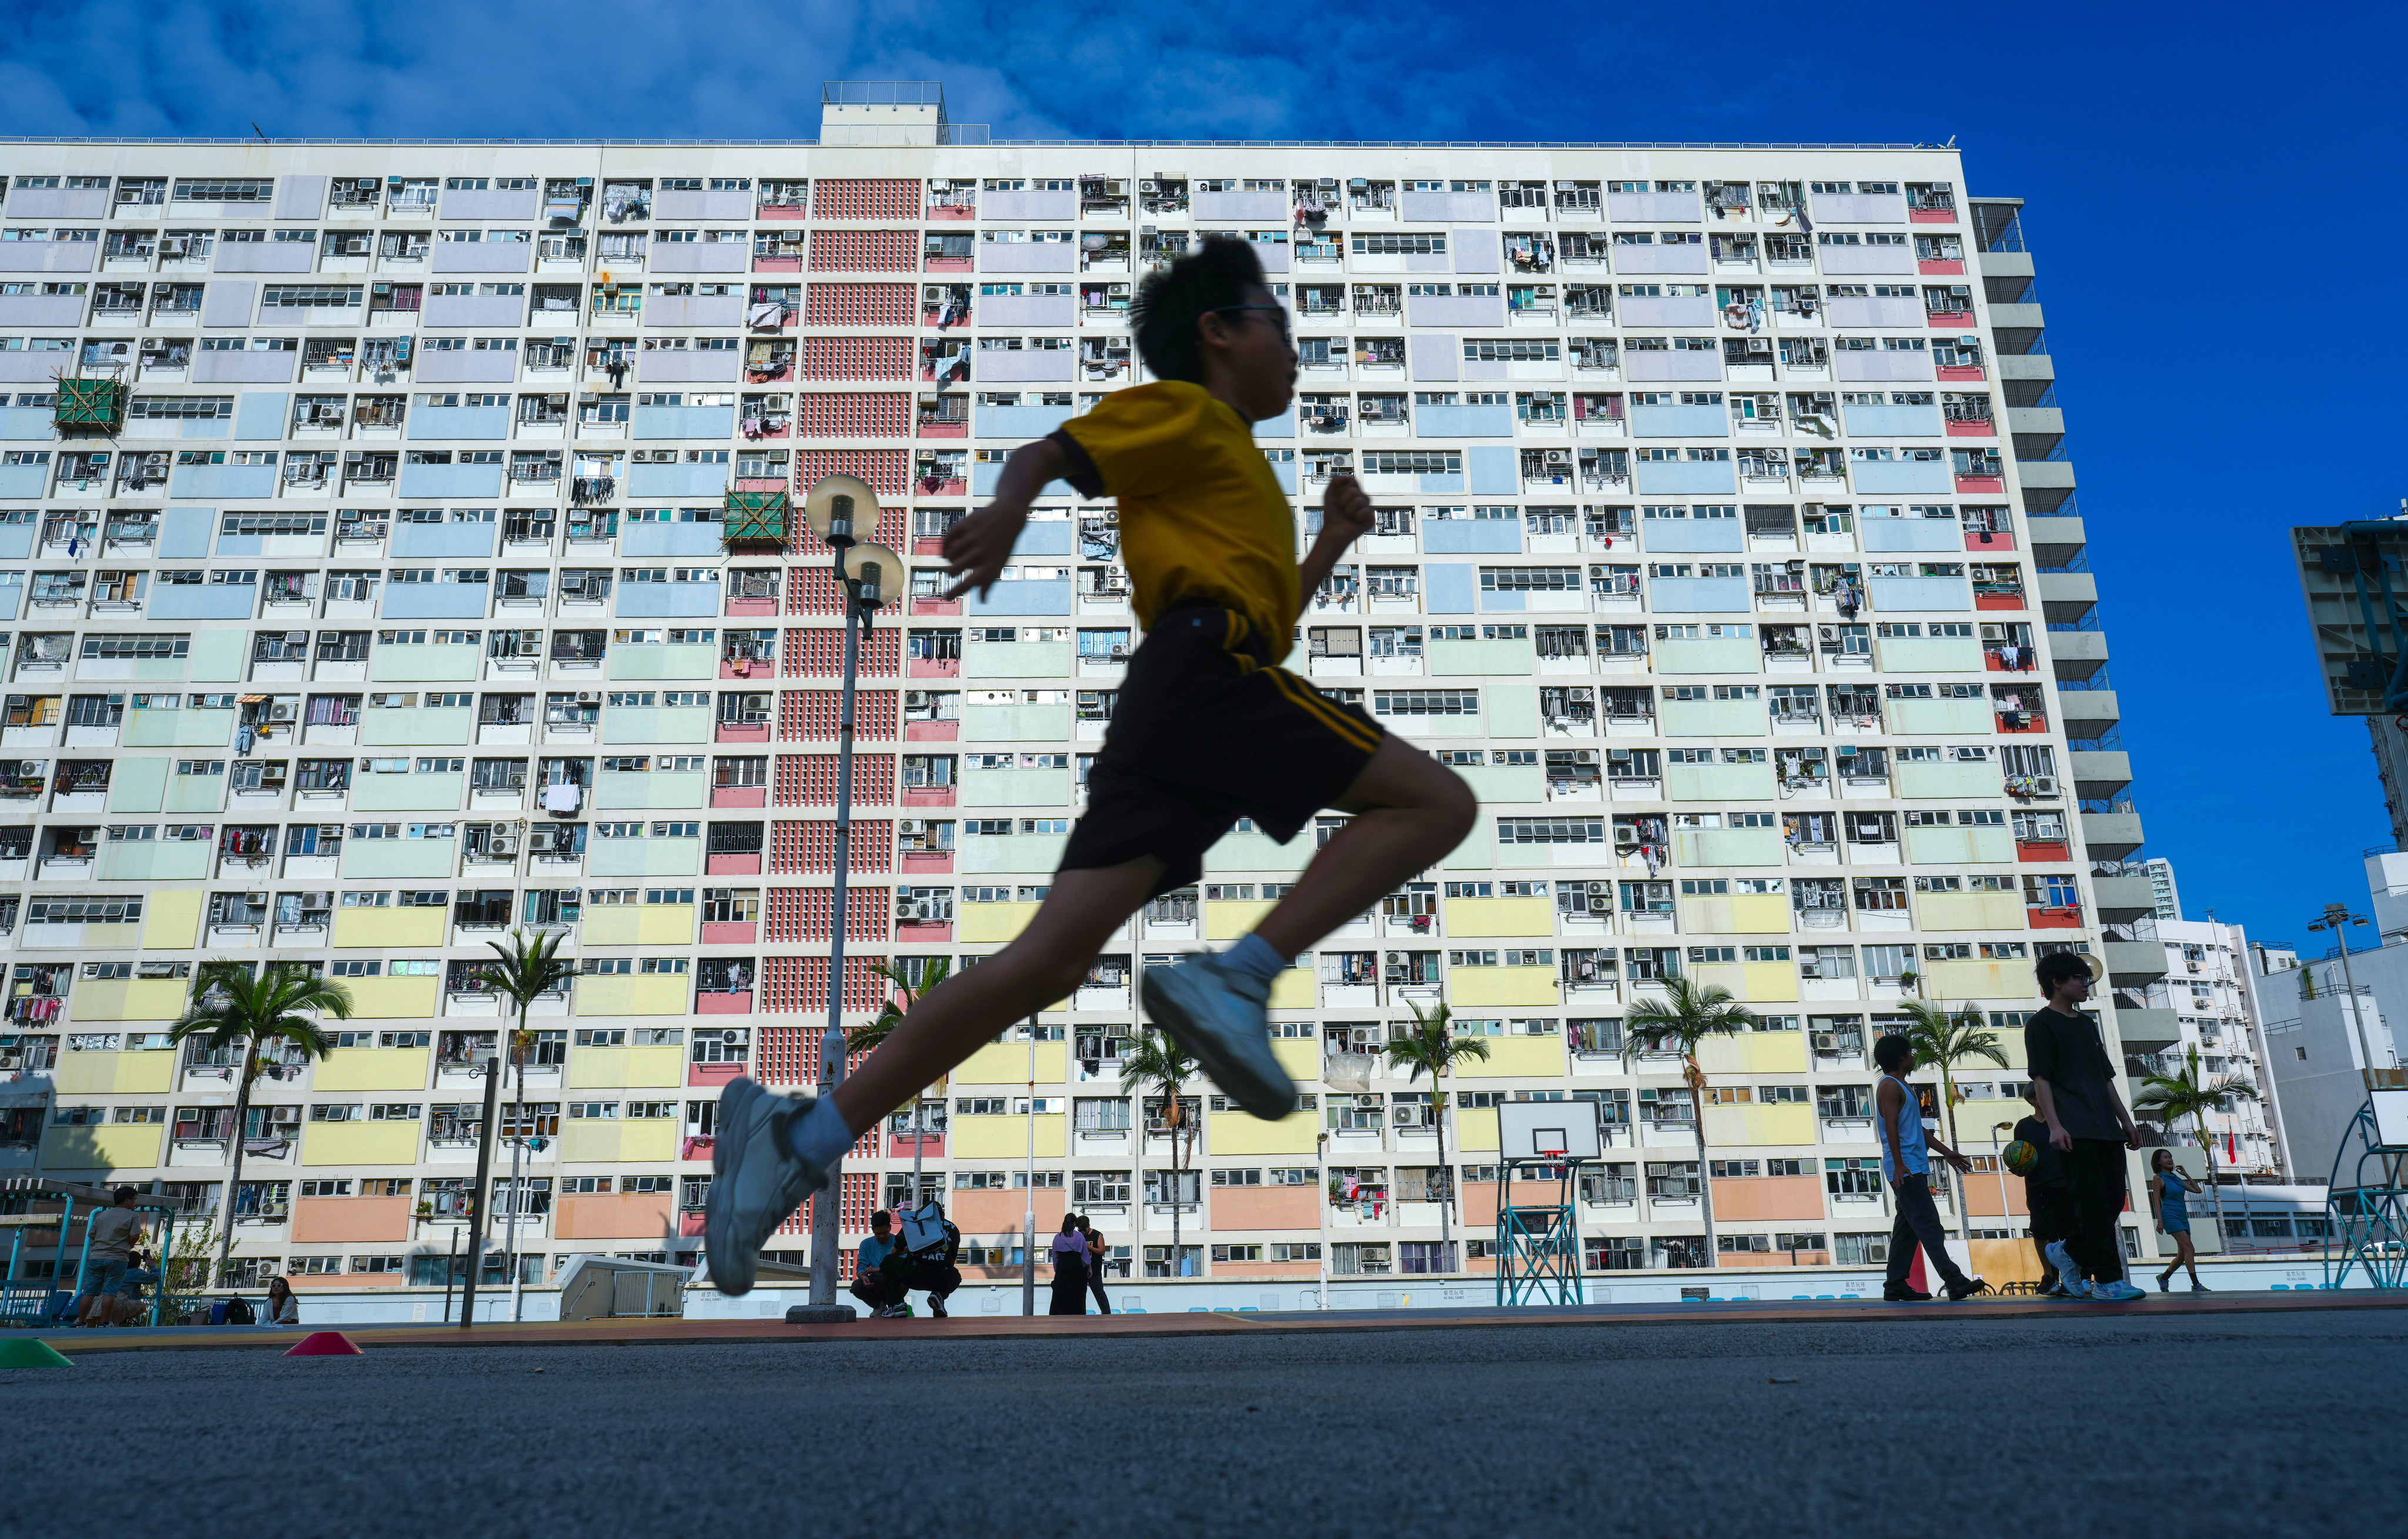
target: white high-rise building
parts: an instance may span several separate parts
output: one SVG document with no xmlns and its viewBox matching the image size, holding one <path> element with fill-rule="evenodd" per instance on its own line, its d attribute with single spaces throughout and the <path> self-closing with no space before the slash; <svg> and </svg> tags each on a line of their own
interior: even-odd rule
<svg viewBox="0 0 2408 1539">
<path fill-rule="evenodd" d="M 2034 957 L 2070 947 L 2103 964 L 2122 1055 L 2189 1041 L 2176 1011 L 2143 996 L 2168 972 L 2132 806 L 2018 199 L 1971 196 L 1954 148 L 983 142 L 926 87 L 833 87 L 823 143 L 14 142 L 0 151 L 0 604 L 8 615 L 0 895 L 11 988 L 0 1087 L 0 1171 L 161 1184 L 194 1215 L 219 1215 L 237 1138 L 236 1274 L 351 1293 L 439 1285 L 474 1166 L 484 1057 L 504 1020 L 477 969 L 513 927 L 565 931 L 579 976 L 538 1008 L 525 1096 L 500 1131 L 547 1141 L 523 1171 L 517 1244 L 538 1282 L 576 1251 L 689 1255 L 697 1243 L 718 1087 L 734 1073 L 810 1084 L 826 987 L 838 623 L 826 556 L 795 530 L 790 498 L 832 471 L 864 476 L 885 501 L 879 537 L 919 560 L 910 597 L 867 647 L 846 1005 L 866 1014 L 887 992 L 875 969 L 993 951 L 1041 899 L 1136 641 L 1113 510 L 1052 487 L 990 601 L 942 602 L 938 545 L 1019 444 L 1142 377 L 1125 323 L 1134 286 L 1205 234 L 1251 239 L 1292 310 L 1301 370 L 1295 411 L 1257 431 L 1308 531 L 1332 475 L 1361 477 L 1380 523 L 1310 606 L 1291 666 L 1456 765 L 1485 804 L 1465 846 L 1302 958 L 1275 992 L 1279 1034 L 1309 1104 L 1279 1125 L 1225 1110 L 1202 1082 L 1180 1178 L 1161 1109 L 1122 1084 L 1137 968 L 1241 934 L 1312 854 L 1240 830 L 1215 850 L 1203 885 L 1154 902 L 1062 1006 L 981 1052 L 931 1095 L 927 1136 L 882 1129 L 847 1167 L 843 1230 L 907 1193 L 915 1147 L 968 1237 L 973 1278 L 1010 1277 L 1025 1208 L 1093 1215 L 1132 1277 L 1227 1280 L 1289 1305 L 1331 1276 L 1484 1273 L 1498 1187 L 1496 1102 L 1584 1098 L 1611 1126 L 1611 1156 L 1578 1188 L 1592 1270 L 1877 1263 L 1889 1225 L 1872 1140 L 1870 1043 L 1913 1000 L 1979 1002 L 2003 1028 L 2014 1065 L 1964 1070 L 1973 1097 L 2017 1098 Z M 237 1129 L 228 1065 L 165 1038 L 206 957 L 307 962 L 356 999 L 327 1059 L 279 1065 Z M 1624 1014 L 1675 973 L 1730 989 L 1762 1024 L 1706 1048 L 1703 1108 L 1672 1057 L 1632 1050 Z M 1432 1098 L 1375 1057 L 1396 1025 L 1442 1000 L 1492 1053 Z M 1983 1181 L 1972 1183 L 1976 1234 L 2019 1232 Z"/>
<path fill-rule="evenodd" d="M 2182 921 L 2183 915 L 2177 883 L 2171 862 L 2161 857 L 2154 857 L 2142 862 L 2152 888 L 2155 917 L 2161 921 Z"/>
</svg>

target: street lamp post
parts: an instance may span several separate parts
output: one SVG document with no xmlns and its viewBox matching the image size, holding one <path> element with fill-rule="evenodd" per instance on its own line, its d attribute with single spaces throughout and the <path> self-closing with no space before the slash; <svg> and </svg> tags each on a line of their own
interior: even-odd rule
<svg viewBox="0 0 2408 1539">
<path fill-rule="evenodd" d="M 835 575 L 843 597 L 844 644 L 838 732 L 838 748 L 827 989 L 827 1023 L 821 1048 L 817 1086 L 820 1097 L 829 1096 L 844 1078 L 847 1050 L 841 1023 L 847 921 L 858 639 L 876 611 L 901 590 L 903 561 L 896 554 L 864 539 L 856 525 L 864 520 L 875 530 L 879 507 L 873 489 L 855 477 L 831 475 L 814 484 L 804 506 L 810 527 L 836 553 Z M 810 1301 L 814 1307 L 834 1307 L 838 1257 L 842 1172 L 840 1158 L 829 1165 L 826 1186 L 812 1207 Z"/>
<path fill-rule="evenodd" d="M 2307 927 L 2312 931 L 2329 931 L 2334 935 L 2340 954 L 2349 1002 L 2349 1013 L 2361 1053 L 2364 1084 L 2372 1086 L 2375 1066 L 2370 1040 L 2366 1033 L 2362 1009 L 2355 986 L 2346 933 L 2347 927 L 2363 927 L 2367 922 L 2363 916 L 2352 914 L 2344 904 L 2333 903 L 2327 906 L 2321 918 Z"/>
</svg>

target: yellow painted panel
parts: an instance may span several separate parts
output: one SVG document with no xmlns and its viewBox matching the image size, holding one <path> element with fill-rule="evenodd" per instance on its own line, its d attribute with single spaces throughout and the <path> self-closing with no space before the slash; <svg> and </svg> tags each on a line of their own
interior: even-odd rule
<svg viewBox="0 0 2408 1539">
<path fill-rule="evenodd" d="M 1741 964 L 1743 980 L 1740 999 L 1751 1002 L 1795 1002 L 1800 998 L 1799 975 L 1794 962 L 1749 962 Z"/>
<path fill-rule="evenodd" d="M 1320 1077 L 1322 1063 L 1321 1047 L 1319 1042 L 1310 1039 L 1281 1039 L 1272 1042 L 1274 1057 L 1295 1080 L 1300 1083 L 1314 1081 Z"/>
<path fill-rule="evenodd" d="M 953 1070 L 952 1076 L 958 1083 L 977 1085 L 1025 1085 L 1030 1079 L 1029 1043 L 1024 1041 L 987 1043 Z M 1036 1044 L 1035 1079 L 1039 1085 L 1063 1084 L 1067 1074 L 1067 1044 L 1060 1042 L 1041 1042 Z"/>
<path fill-rule="evenodd" d="M 1944 959 L 1927 962 L 1922 995 L 1931 1000 L 2026 1000 L 2034 992 L 2029 962 L 2022 960 Z"/>
<path fill-rule="evenodd" d="M 431 1048 L 391 1048 L 340 1047 L 315 1066 L 311 1088 L 322 1092 L 348 1091 L 423 1091 L 428 1084 Z"/>
<path fill-rule="evenodd" d="M 1566 1072 L 1563 1041 L 1560 1037 L 1507 1036 L 1484 1038 L 1490 1051 L 1487 1059 L 1461 1059 L 1454 1072 L 1465 1078 L 1557 1076 Z"/>
<path fill-rule="evenodd" d="M 1926 893 L 1915 898 L 1916 916 L 1922 928 L 1928 930 L 2023 930 L 2027 924 L 2021 894 L 2014 892 Z"/>
<path fill-rule="evenodd" d="M 1786 934 L 1790 928 L 1789 899 L 1783 894 L 1742 894 L 1734 896 L 1684 896 L 1676 899 L 1677 920 L 1684 934 Z"/>
<path fill-rule="evenodd" d="M 1207 1150 L 1214 1158 L 1262 1155 L 1312 1155 L 1316 1150 L 1321 1123 L 1317 1113 L 1298 1113 L 1281 1119 L 1268 1121 L 1241 1113 L 1208 1113 Z"/>
<path fill-rule="evenodd" d="M 1453 899 L 1446 901 L 1443 918 L 1447 934 L 1452 937 L 1550 937 L 1555 933 L 1553 899 L 1533 897 Z"/>
<path fill-rule="evenodd" d="M 1299 1010 L 1314 1008 L 1317 1003 L 1317 982 L 1315 973 L 1309 968 L 1292 967 L 1274 977 L 1270 990 L 1268 1008 L 1278 1010 Z"/>
<path fill-rule="evenodd" d="M 1276 899 L 1207 901 L 1204 905 L 1205 932 L 1208 939 L 1217 941 L 1236 940 L 1250 932 L 1276 904 Z"/>
<path fill-rule="evenodd" d="M 440 908 L 346 908 L 337 910 L 332 931 L 332 945 L 337 948 L 385 949 L 442 946 L 446 941 L 446 911 Z"/>
<path fill-rule="evenodd" d="M 566 1085 L 573 1089 L 666 1088 L 681 1086 L 685 1072 L 685 1051 L 681 1045 L 650 1045 L 630 1047 L 579 1046 L 572 1049 L 566 1070 Z"/>
<path fill-rule="evenodd" d="M 1707 1143 L 1713 1146 L 1813 1145 L 1817 1137 L 1812 1104 L 1744 1105 L 1711 1105 L 1705 1108 Z"/>
<path fill-rule="evenodd" d="M 1803 1032 L 1751 1032 L 1710 1038 L 1699 1043 L 1698 1057 L 1701 1069 L 1712 1078 L 1747 1073 L 1802 1072 L 1807 1072 L 1807 1043 Z"/>
<path fill-rule="evenodd" d="M 695 908 L 690 904 L 602 905 L 584 909 L 581 923 L 581 939 L 588 945 L 621 945 L 654 943 L 686 945 L 694 942 Z"/>
<path fill-rule="evenodd" d="M 677 1153 L 677 1125 L 673 1120 L 655 1118 L 635 1120 L 579 1118 L 564 1123 L 558 1158 L 566 1162 L 648 1162 L 674 1160 Z"/>
<path fill-rule="evenodd" d="M 83 926 L 81 933 L 83 948 L 87 951 L 122 950 L 138 947 L 143 926 L 136 924 L 107 924 L 93 923 Z"/>
<path fill-rule="evenodd" d="M 75 1095 L 165 1093 L 172 1089 L 176 1054 L 172 1049 L 99 1052 L 70 1052 L 62 1056 L 56 1070 L 56 1088 L 60 1094 Z"/>
<path fill-rule="evenodd" d="M 87 980 L 79 984 L 70 996 L 70 1016 L 78 1022 L 129 1021 L 174 1021 L 183 1013 L 190 986 L 188 981 L 169 979 Z"/>
<path fill-rule="evenodd" d="M 963 903 L 958 909 L 960 939 L 966 942 L 1000 943 L 1016 938 L 1041 905 L 1038 902 Z"/>
<path fill-rule="evenodd" d="M 580 1017 L 685 1015 L 691 1014 L 689 990 L 692 981 L 684 975 L 595 975 L 580 977 L 573 993 L 574 1012 Z"/>
<path fill-rule="evenodd" d="M 1466 1152 L 1493 1152 L 1500 1148 L 1497 1115 L 1493 1108 L 1459 1109 L 1455 1115 L 1455 1129 L 1457 1144 Z"/>
<path fill-rule="evenodd" d="M 441 978 L 432 975 L 395 976 L 342 979 L 352 996 L 354 1019 L 405 1019 L 432 1020 L 438 1013 Z"/>
<path fill-rule="evenodd" d="M 1554 1006 L 1559 1002 L 1556 974 L 1552 968 L 1533 966 L 1505 967 L 1452 967 L 1447 974 L 1449 1002 L 1458 1009 L 1491 1006 Z"/>
<path fill-rule="evenodd" d="M 195 890 L 152 892 L 146 899 L 141 943 L 143 949 L 191 950 L 196 945 L 206 893 Z"/>
<path fill-rule="evenodd" d="M 307 1126 L 303 1139 L 302 1162 L 305 1166 L 412 1165 L 418 1161 L 420 1124 L 405 1121 L 312 1122 Z"/>
<path fill-rule="evenodd" d="M 1027 1155 L 1030 1119 L 1025 1115 L 954 1116 L 951 1124 L 948 1153 L 956 1158 L 1022 1158 Z M 1039 1155 L 1053 1158 L 1067 1158 L 1067 1117 L 1056 1113 L 1036 1116 L 1035 1145 Z"/>
<path fill-rule="evenodd" d="M 159 1167 L 165 1125 L 110 1124 L 86 1127 L 53 1127 L 45 1130 L 40 1156 L 41 1166 L 53 1172 L 64 1170 L 135 1170 Z"/>
</svg>

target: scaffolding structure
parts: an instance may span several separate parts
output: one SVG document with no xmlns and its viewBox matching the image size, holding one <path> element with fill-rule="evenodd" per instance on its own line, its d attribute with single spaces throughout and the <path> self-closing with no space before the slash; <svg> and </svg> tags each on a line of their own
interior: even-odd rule
<svg viewBox="0 0 2408 1539">
<path fill-rule="evenodd" d="M 2373 1087 L 2343 1138 L 2327 1187 L 2329 1241 L 2325 1259 L 2326 1287 L 2344 1287 L 2354 1267 L 2362 1271 L 2370 1287 L 2394 1290 L 2408 1283 L 2408 1089 Z"/>
</svg>

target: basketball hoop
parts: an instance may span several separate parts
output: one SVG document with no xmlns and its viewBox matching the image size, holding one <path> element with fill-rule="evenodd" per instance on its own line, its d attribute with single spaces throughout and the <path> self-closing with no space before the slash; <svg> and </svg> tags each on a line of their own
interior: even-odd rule
<svg viewBox="0 0 2408 1539">
<path fill-rule="evenodd" d="M 1558 1146 L 1550 1148 L 1541 1148 L 1535 1151 L 1538 1158 L 1541 1161 L 1548 1163 L 1562 1163 L 1566 1153 L 1565 1148 Z"/>
</svg>

